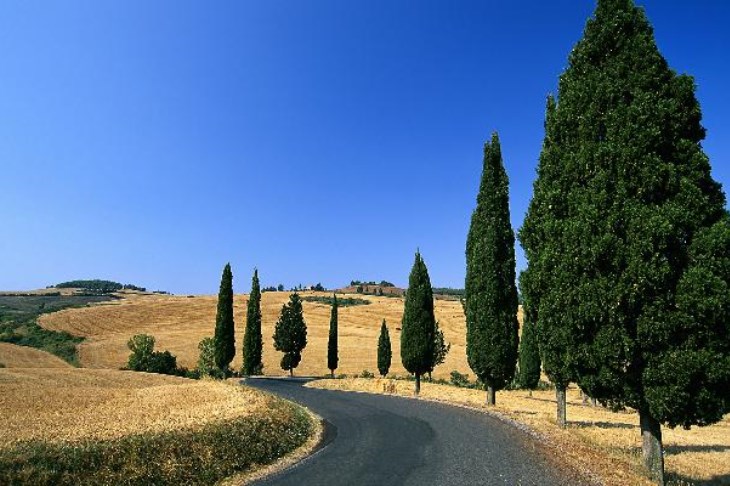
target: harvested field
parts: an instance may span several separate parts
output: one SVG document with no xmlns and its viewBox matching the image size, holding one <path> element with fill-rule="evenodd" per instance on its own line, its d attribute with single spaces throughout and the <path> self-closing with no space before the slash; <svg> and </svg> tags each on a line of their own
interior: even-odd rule
<svg viewBox="0 0 730 486">
<path fill-rule="evenodd" d="M 628 411 L 616 413 L 598 406 L 583 405 L 577 389 L 572 387 L 568 392 L 568 427 L 561 431 L 555 424 L 556 405 L 554 391 L 535 391 L 531 397 L 527 391 L 501 391 L 497 393 L 497 405 L 489 410 L 528 426 L 548 440 L 577 467 L 596 473 L 607 485 L 625 485 L 652 484 L 644 478 L 640 461 L 641 453 L 641 440 L 637 413 Z M 712 426 L 688 430 L 663 428 L 666 470 L 671 484 L 727 484 L 730 480 L 730 416 Z M 320 380 L 305 385 L 310 387 L 380 393 L 388 392 L 412 397 L 414 383 L 409 381 L 373 379 L 344 379 L 340 380 Z M 485 391 L 422 382 L 421 397 L 484 409 Z"/>
<path fill-rule="evenodd" d="M 177 377 L 111 370 L 67 369 L 31 369 L 8 368 L 0 370 L 0 431 L 0 449 L 10 447 L 19 442 L 33 440 L 48 442 L 72 442 L 90 439 L 113 439 L 132 434 L 196 428 L 208 423 L 246 416 L 265 409 L 271 398 L 260 392 L 231 384 L 204 380 L 196 381 Z"/>
<path fill-rule="evenodd" d="M 83 367 L 119 369 L 125 364 L 129 353 L 125 342 L 136 333 L 148 333 L 156 337 L 158 350 L 168 350 L 177 356 L 179 365 L 193 368 L 197 360 L 197 344 L 202 338 L 213 335 L 216 306 L 216 296 L 201 296 L 127 295 L 123 300 L 77 309 L 70 309 L 42 316 L 39 322 L 44 328 L 65 331 L 88 338 L 79 347 L 80 361 Z M 367 370 L 377 372 L 377 341 L 382 320 L 386 318 L 390 332 L 393 350 L 393 373 L 404 374 L 399 357 L 399 341 L 403 302 L 403 298 L 367 296 L 370 304 L 339 308 L 339 351 L 340 361 L 337 373 L 354 374 Z M 330 307 L 320 303 L 304 302 L 304 314 L 308 329 L 308 343 L 303 353 L 302 361 L 295 373 L 301 375 L 327 375 L 326 356 Z M 469 373 L 465 349 L 465 318 L 459 301 L 436 300 L 435 305 L 437 318 L 447 341 L 453 345 L 445 363 L 436 369 L 434 376 L 446 378 L 452 370 Z M 281 353 L 274 350 L 272 337 L 275 324 L 282 306 L 289 298 L 289 292 L 267 292 L 262 295 L 262 329 L 264 344 L 263 357 L 266 374 L 284 374 L 280 367 Z M 241 361 L 240 349 L 245 321 L 247 296 L 237 294 L 234 301 L 237 353 L 233 366 L 239 368 Z M 305 292 L 301 295 L 330 296 L 325 292 Z M 345 297 L 364 298 L 356 293 Z"/>
<path fill-rule="evenodd" d="M 0 342 L 0 363 L 7 368 L 73 368 L 69 363 L 49 353 L 34 348 L 6 343 Z"/>
</svg>

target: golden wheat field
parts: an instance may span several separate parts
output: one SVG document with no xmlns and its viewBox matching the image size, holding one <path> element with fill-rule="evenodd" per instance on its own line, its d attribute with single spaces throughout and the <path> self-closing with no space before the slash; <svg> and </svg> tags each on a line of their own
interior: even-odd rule
<svg viewBox="0 0 730 486">
<path fill-rule="evenodd" d="M 168 350 L 178 357 L 178 364 L 191 368 L 195 366 L 198 354 L 197 345 L 202 338 L 213 335 L 217 300 L 215 296 L 128 295 L 123 300 L 44 315 L 39 322 L 45 328 L 65 331 L 88 338 L 79 346 L 81 366 L 95 368 L 120 368 L 125 364 L 129 354 L 126 343 L 131 336 L 138 333 L 152 334 L 156 339 L 158 350 Z M 343 296 L 370 300 L 370 305 L 339 307 L 339 366 L 337 373 L 353 374 L 367 370 L 377 373 L 377 342 L 382 320 L 386 319 L 390 331 L 393 353 L 392 373 L 405 374 L 399 359 L 399 331 L 403 309 L 403 298 L 354 295 Z M 304 302 L 304 314 L 308 330 L 308 343 L 303 353 L 302 361 L 295 373 L 301 375 L 323 375 L 329 373 L 326 367 L 327 342 L 331 306 L 313 302 Z M 465 349 L 465 318 L 459 301 L 436 300 L 435 305 L 437 318 L 447 341 L 453 344 L 445 362 L 434 371 L 434 377 L 447 377 L 452 370 L 469 373 Z M 262 324 L 264 373 L 273 375 L 285 373 L 280 368 L 281 353 L 274 350 L 272 337 L 275 324 L 282 306 L 289 298 L 289 292 L 267 292 L 262 295 Z M 242 360 L 240 352 L 245 322 L 247 295 L 235 295 L 234 302 L 237 354 L 232 367 L 239 368 Z M 332 294 L 321 292 L 303 292 L 302 296 L 327 296 Z"/>
<path fill-rule="evenodd" d="M 547 438 L 560 452 L 581 469 L 599 474 L 604 484 L 631 486 L 641 484 L 652 484 L 642 476 L 640 460 L 641 440 L 637 414 L 629 411 L 616 413 L 599 406 L 583 405 L 577 388 L 571 387 L 567 393 L 568 406 L 567 413 L 569 424 L 565 430 L 558 429 L 554 421 L 556 405 L 554 391 L 534 391 L 531 397 L 525 390 L 497 392 L 497 405 L 489 409 L 527 425 Z M 730 479 L 730 416 L 712 426 L 688 430 L 663 428 L 666 470 L 676 478 L 674 484 L 685 484 L 699 482 L 709 484 L 722 484 Z M 392 393 L 412 397 L 414 384 L 407 381 L 384 379 L 357 379 L 321 380 L 309 383 L 310 387 L 383 393 Z M 421 397 L 485 409 L 485 392 L 430 383 L 422 383 Z"/>
<path fill-rule="evenodd" d="M 228 383 L 205 380 L 197 381 L 176 377 L 135 372 L 93 369 L 8 368 L 0 370 L 0 435 L 0 447 L 9 447 L 18 442 L 28 440 L 40 440 L 54 442 L 117 438 L 129 434 L 194 428 L 210 422 L 243 416 L 266 409 L 269 398 L 261 392 Z"/>
<path fill-rule="evenodd" d="M 72 366 L 63 360 L 49 353 L 33 348 L 0 342 L 0 363 L 7 368 L 72 368 Z"/>
</svg>

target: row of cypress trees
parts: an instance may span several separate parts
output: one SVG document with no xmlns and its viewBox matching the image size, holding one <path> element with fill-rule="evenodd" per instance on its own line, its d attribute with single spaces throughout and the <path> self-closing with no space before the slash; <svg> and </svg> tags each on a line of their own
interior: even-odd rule
<svg viewBox="0 0 730 486">
<path fill-rule="evenodd" d="M 558 425 L 566 426 L 565 391 L 570 383 L 577 383 L 589 396 L 614 409 L 630 407 L 638 412 L 643 442 L 643 457 L 651 476 L 659 485 L 664 483 L 661 425 L 690 427 L 715 423 L 730 411 L 730 222 L 721 185 L 712 179 L 709 161 L 700 144 L 705 135 L 692 77 L 675 74 L 659 51 L 648 19 L 632 0 L 599 0 L 594 16 L 587 23 L 584 34 L 569 56 L 568 67 L 559 79 L 558 97 L 547 97 L 545 133 L 532 199 L 519 236 L 529 263 L 520 278 L 525 321 L 519 346 L 519 382 L 530 384 L 539 380 L 540 364 L 556 389 Z M 467 242 L 466 311 L 468 363 L 488 388 L 488 402 L 494 404 L 494 394 L 513 378 L 518 354 L 514 252 L 514 234 L 509 222 L 508 185 L 496 133 L 485 146 L 482 180 Z"/>
</svg>

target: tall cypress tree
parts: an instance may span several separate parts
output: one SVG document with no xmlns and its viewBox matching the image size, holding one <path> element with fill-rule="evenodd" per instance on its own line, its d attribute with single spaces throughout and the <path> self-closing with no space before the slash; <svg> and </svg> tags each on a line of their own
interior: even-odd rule
<svg viewBox="0 0 730 486">
<path fill-rule="evenodd" d="M 388 374 L 391 363 L 392 356 L 391 345 L 388 328 L 387 329 L 385 318 L 382 323 L 378 343 L 378 350 L 377 357 L 378 369 L 381 376 L 384 377 Z"/>
<path fill-rule="evenodd" d="M 468 363 L 473 371 L 487 387 L 487 403 L 494 406 L 496 392 L 509 384 L 514 376 L 517 358 L 518 336 L 517 308 L 518 302 L 515 278 L 514 233 L 510 224 L 508 178 L 504 169 L 498 135 L 494 133 L 490 142 L 485 143 L 482 175 L 476 208 L 472 216 L 466 247 L 466 257 L 467 265 L 465 287 L 465 303 L 467 330 L 466 338 Z"/>
<path fill-rule="evenodd" d="M 230 264 L 226 264 L 223 270 L 218 297 L 215 332 L 214 334 L 215 352 L 214 356 L 216 365 L 222 372 L 227 372 L 230 364 L 235 355 L 235 346 L 234 325 L 232 275 Z"/>
<path fill-rule="evenodd" d="M 521 334 L 518 351 L 518 382 L 520 387 L 531 391 L 535 389 L 539 382 L 541 369 L 541 365 L 538 346 L 534 307 L 530 304 L 529 299 L 524 298 L 525 290 L 524 292 L 525 281 L 528 277 L 528 271 L 523 271 L 521 275 L 520 282 L 523 289 L 523 321 Z"/>
<path fill-rule="evenodd" d="M 273 336 L 274 344 L 275 349 L 284 353 L 281 362 L 281 368 L 290 372 L 290 376 L 293 376 L 293 369 L 297 367 L 301 360 L 301 353 L 306 346 L 307 342 L 307 327 L 303 315 L 302 301 L 298 293 L 294 292 L 290 297 L 289 302 L 283 305 L 280 316 L 275 326 L 275 332 Z"/>
<path fill-rule="evenodd" d="M 331 312 L 328 342 L 327 365 L 332 377 L 334 377 L 334 373 L 338 366 L 338 304 L 336 294 L 333 294 L 333 302 Z"/>
<path fill-rule="evenodd" d="M 258 272 L 255 268 L 252 280 L 251 291 L 249 297 L 247 309 L 247 317 L 243 345 L 243 364 L 242 371 L 244 375 L 250 375 L 261 374 L 263 371 L 262 354 L 261 311 L 261 293 Z"/>
<path fill-rule="evenodd" d="M 404 313 L 402 318 L 401 345 L 400 350 L 403 366 L 409 372 L 414 374 L 416 379 L 415 388 L 416 396 L 420 393 L 420 377 L 428 371 L 433 359 L 436 324 L 434 313 L 433 293 L 427 268 L 419 252 L 417 251 L 409 279 L 409 285 L 406 295 Z"/>
<path fill-rule="evenodd" d="M 584 391 L 611 407 L 630 407 L 639 411 L 644 460 L 653 479 L 663 484 L 661 425 L 686 427 L 715 423 L 730 410 L 730 230 L 722 187 L 712 179 L 708 160 L 700 144 L 705 135 L 692 78 L 672 71 L 656 46 L 651 26 L 642 10 L 630 0 L 599 0 L 594 17 L 587 22 L 584 35 L 570 55 L 568 67 L 560 79 L 558 101 L 547 120 L 545 144 L 522 241 L 526 248 L 537 307 L 538 329 L 541 345 L 555 336 L 569 335 L 571 346 L 567 361 Z"/>
</svg>

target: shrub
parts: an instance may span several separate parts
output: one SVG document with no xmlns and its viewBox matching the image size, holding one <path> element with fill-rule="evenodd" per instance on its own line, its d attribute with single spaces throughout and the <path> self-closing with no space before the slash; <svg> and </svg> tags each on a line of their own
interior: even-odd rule
<svg viewBox="0 0 730 486">
<path fill-rule="evenodd" d="M 175 356 L 168 351 L 160 352 L 154 351 L 155 341 L 155 337 L 145 334 L 139 334 L 134 336 L 128 341 L 127 345 L 131 352 L 128 361 L 127 368 L 134 371 L 148 372 L 161 374 L 176 375 L 184 374 L 185 370 L 178 369 Z"/>
<path fill-rule="evenodd" d="M 458 370 L 453 370 L 450 374 L 450 383 L 455 386 L 460 387 L 467 387 L 469 384 L 469 378 L 467 374 L 463 374 L 457 371 Z"/>
<path fill-rule="evenodd" d="M 363 370 L 363 371 L 360 376 L 362 378 L 366 378 L 371 379 L 369 378 L 374 378 L 374 374 L 371 372 L 367 370 Z"/>
</svg>

